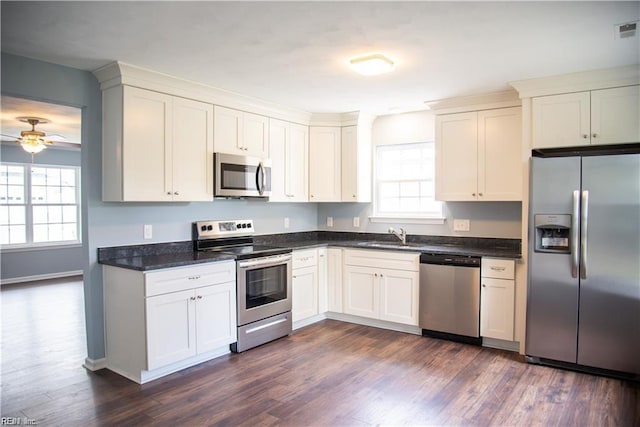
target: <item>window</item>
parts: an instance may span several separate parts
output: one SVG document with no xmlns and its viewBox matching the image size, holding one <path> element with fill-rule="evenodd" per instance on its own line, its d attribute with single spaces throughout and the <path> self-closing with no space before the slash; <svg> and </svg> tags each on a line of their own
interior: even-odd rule
<svg viewBox="0 0 640 427">
<path fill-rule="evenodd" d="M 0 167 L 0 244 L 10 246 L 32 246 L 79 243 L 80 227 L 79 167 L 55 167 L 36 165 L 2 163 Z"/>
<path fill-rule="evenodd" d="M 430 142 L 414 143 L 376 146 L 374 213 L 374 217 L 432 219 L 443 219 L 442 204 L 435 200 L 435 142 Z"/>
</svg>

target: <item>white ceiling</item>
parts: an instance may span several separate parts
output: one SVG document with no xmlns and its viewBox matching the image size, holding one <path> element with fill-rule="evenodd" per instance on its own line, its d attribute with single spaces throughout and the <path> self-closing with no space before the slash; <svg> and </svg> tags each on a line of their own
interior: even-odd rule
<svg viewBox="0 0 640 427">
<path fill-rule="evenodd" d="M 620 40 L 614 37 L 615 24 L 639 20 L 640 2 L 208 2 L 2 2 L 2 51 L 91 71 L 116 60 L 311 112 L 345 112 L 359 110 L 388 113 L 390 108 L 417 109 L 426 101 L 509 89 L 508 81 L 640 63 L 640 44 L 637 38 Z M 363 77 L 352 72 L 344 62 L 353 55 L 374 51 L 384 53 L 397 61 L 395 72 L 374 77 Z"/>
</svg>

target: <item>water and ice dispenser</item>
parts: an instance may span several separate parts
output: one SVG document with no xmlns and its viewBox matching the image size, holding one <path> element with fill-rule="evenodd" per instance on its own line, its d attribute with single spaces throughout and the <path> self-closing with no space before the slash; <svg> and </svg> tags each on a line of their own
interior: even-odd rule
<svg viewBox="0 0 640 427">
<path fill-rule="evenodd" d="M 571 253 L 570 241 L 571 229 L 571 215 L 567 214 L 534 214 L 535 240 L 535 251 L 539 252 L 565 254 Z"/>
</svg>

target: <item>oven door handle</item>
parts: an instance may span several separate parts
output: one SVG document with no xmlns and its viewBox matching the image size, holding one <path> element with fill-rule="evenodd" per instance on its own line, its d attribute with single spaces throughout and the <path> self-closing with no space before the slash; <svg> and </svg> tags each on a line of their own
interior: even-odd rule
<svg viewBox="0 0 640 427">
<path fill-rule="evenodd" d="M 277 265 L 291 261 L 292 257 L 291 255 L 287 255 L 283 256 L 266 257 L 255 260 L 246 261 L 242 261 L 238 262 L 238 268 L 261 267 L 273 265 Z"/>
</svg>

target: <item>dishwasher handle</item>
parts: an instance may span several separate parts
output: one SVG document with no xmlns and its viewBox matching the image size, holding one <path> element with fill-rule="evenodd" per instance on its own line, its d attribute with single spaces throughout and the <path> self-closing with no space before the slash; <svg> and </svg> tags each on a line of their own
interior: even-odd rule
<svg viewBox="0 0 640 427">
<path fill-rule="evenodd" d="M 423 264 L 448 265 L 453 266 L 479 268 L 481 261 L 480 257 L 464 255 L 448 255 L 444 254 L 422 253 L 420 256 L 420 263 Z"/>
</svg>

